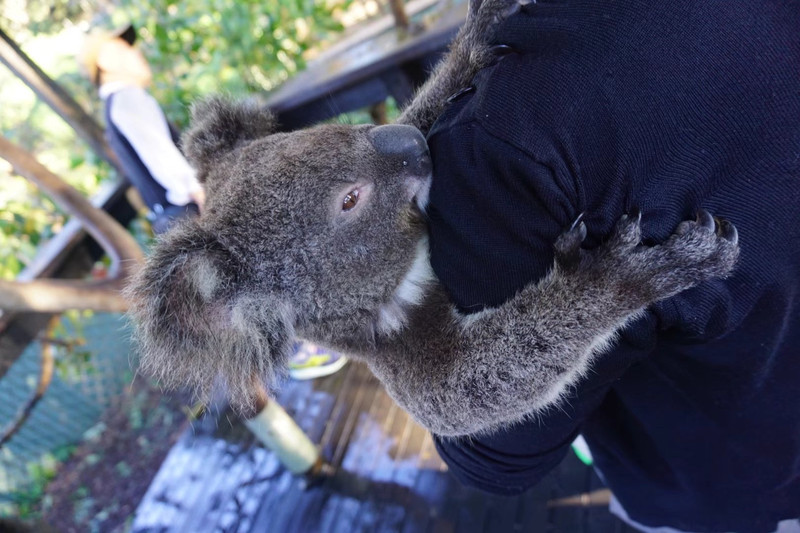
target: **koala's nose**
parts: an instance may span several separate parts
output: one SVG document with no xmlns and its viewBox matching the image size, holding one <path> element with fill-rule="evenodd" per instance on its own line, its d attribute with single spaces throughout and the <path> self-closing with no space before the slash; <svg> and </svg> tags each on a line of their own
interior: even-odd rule
<svg viewBox="0 0 800 533">
<path fill-rule="evenodd" d="M 380 155 L 395 158 L 402 161 L 403 166 L 410 172 L 420 175 L 427 175 L 431 170 L 431 162 L 428 148 L 425 138 L 419 130 L 411 126 L 405 125 L 385 125 L 373 128 L 368 134 L 369 139 Z"/>
</svg>

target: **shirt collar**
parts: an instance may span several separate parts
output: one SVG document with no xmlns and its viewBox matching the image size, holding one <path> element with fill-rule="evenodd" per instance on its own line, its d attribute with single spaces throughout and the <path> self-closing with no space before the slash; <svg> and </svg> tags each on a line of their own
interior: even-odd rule
<svg viewBox="0 0 800 533">
<path fill-rule="evenodd" d="M 99 96 L 102 100 L 106 100 L 110 96 L 115 93 L 123 89 L 130 87 L 134 87 L 136 85 L 123 81 L 113 81 L 102 84 L 98 90 Z"/>
</svg>

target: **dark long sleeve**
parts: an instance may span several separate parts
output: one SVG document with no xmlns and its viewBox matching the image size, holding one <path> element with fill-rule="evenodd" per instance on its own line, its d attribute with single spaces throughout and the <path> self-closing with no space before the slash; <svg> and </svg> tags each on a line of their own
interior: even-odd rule
<svg viewBox="0 0 800 533">
<path fill-rule="evenodd" d="M 466 313 L 501 304 L 521 287 L 540 278 L 552 262 L 552 241 L 583 211 L 588 229 L 587 247 L 596 245 L 609 235 L 617 218 L 634 207 L 642 208 L 645 241 L 660 242 L 701 207 L 732 221 L 738 228 L 743 255 L 732 278 L 715 280 L 651 307 L 646 317 L 626 329 L 617 347 L 595 359 L 590 372 L 561 406 L 502 432 L 472 440 L 438 441 L 439 450 L 458 478 L 487 490 L 508 493 L 523 491 L 561 460 L 576 432 L 584 433 L 600 470 L 629 515 L 640 523 L 688 530 L 770 532 L 779 520 L 800 516 L 800 404 L 795 397 L 800 377 L 800 128 L 800 2 L 688 1 L 657 3 L 630 0 L 602 3 L 588 1 L 531 3 L 505 24 L 499 40 L 516 51 L 477 75 L 473 90 L 456 98 L 428 135 L 435 167 L 430 206 L 431 264 L 457 306 Z"/>
<path fill-rule="evenodd" d="M 656 319 L 653 315 L 648 315 L 627 331 L 626 339 L 639 334 L 645 346 L 634 347 L 625 341 L 614 350 L 613 356 L 599 358 L 593 368 L 591 374 L 572 391 L 558 407 L 532 417 L 529 421 L 492 434 L 457 440 L 435 437 L 435 444 L 440 455 L 451 468 L 452 472 L 462 483 L 495 493 L 510 495 L 521 493 L 535 485 L 551 470 L 556 467 L 570 450 L 570 444 L 580 432 L 585 421 L 603 401 L 613 384 L 629 366 L 646 356 L 648 352 L 646 346 L 654 337 L 653 332 Z"/>
</svg>

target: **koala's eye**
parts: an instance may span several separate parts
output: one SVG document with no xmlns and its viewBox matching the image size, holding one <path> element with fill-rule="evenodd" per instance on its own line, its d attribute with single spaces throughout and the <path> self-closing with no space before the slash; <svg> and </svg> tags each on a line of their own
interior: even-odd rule
<svg viewBox="0 0 800 533">
<path fill-rule="evenodd" d="M 348 211 L 354 208 L 358 202 L 359 194 L 359 190 L 353 190 L 348 193 L 345 197 L 343 201 L 342 208 L 343 211 Z"/>
</svg>

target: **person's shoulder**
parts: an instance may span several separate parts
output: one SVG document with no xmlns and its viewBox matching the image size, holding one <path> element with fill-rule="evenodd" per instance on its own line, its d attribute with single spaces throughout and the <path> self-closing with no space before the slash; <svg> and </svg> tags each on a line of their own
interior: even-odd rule
<svg viewBox="0 0 800 533">
<path fill-rule="evenodd" d="M 151 110 L 158 107 L 158 105 L 154 98 L 144 88 L 134 85 L 126 85 L 113 93 L 110 103 L 110 112 L 112 119 L 116 122 L 141 116 L 143 114 L 147 115 L 152 114 Z"/>
<path fill-rule="evenodd" d="M 126 85 L 118 90 L 115 94 L 115 99 L 118 100 L 132 101 L 143 100 L 152 98 L 152 96 L 148 93 L 146 89 L 136 85 Z"/>
</svg>

